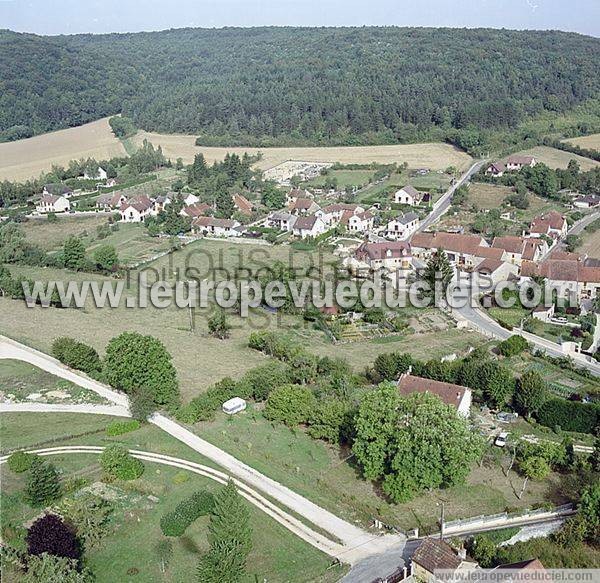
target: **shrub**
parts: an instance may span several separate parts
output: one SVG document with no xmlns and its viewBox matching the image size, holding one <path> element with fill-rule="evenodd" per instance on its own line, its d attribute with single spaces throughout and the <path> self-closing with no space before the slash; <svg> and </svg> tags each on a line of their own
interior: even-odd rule
<svg viewBox="0 0 600 583">
<path fill-rule="evenodd" d="M 105 473 L 109 476 L 123 480 L 131 480 L 139 478 L 144 473 L 144 465 L 140 460 L 133 458 L 123 446 L 117 445 L 112 445 L 105 448 L 100 457 L 100 464 Z"/>
<path fill-rule="evenodd" d="M 210 514 L 214 506 L 214 498 L 211 493 L 204 491 L 200 491 L 193 494 L 178 504 L 174 510 L 162 516 L 160 522 L 161 530 L 165 536 L 178 537 L 183 535 L 185 531 L 198 517 Z"/>
<path fill-rule="evenodd" d="M 147 389 L 152 395 L 154 402 L 159 405 L 170 404 L 178 399 L 178 384 L 176 371 L 171 361 L 171 357 L 162 343 L 157 339 L 152 337 L 130 332 L 126 332 L 114 338 L 108 344 L 104 364 L 104 370 L 107 381 L 112 387 L 132 393 L 141 388 Z"/>
<path fill-rule="evenodd" d="M 52 347 L 52 352 L 53 356 L 66 365 L 70 367 L 84 372 L 90 374 L 99 372 L 102 368 L 100 358 L 96 350 L 88 345 L 67 337 L 61 337 L 54 340 Z"/>
<path fill-rule="evenodd" d="M 129 396 L 129 409 L 133 418 L 139 421 L 144 422 L 153 415 L 157 408 L 157 406 L 153 398 L 152 392 L 144 387 L 137 388 Z"/>
<path fill-rule="evenodd" d="M 278 362 L 270 362 L 266 364 L 250 370 L 244 375 L 243 380 L 248 384 L 250 393 L 253 399 L 257 401 L 262 401 L 266 400 L 272 390 L 289 382 L 288 368 L 285 364 Z"/>
<path fill-rule="evenodd" d="M 327 440 L 333 443 L 337 443 L 341 440 L 344 426 L 347 424 L 350 410 L 349 404 L 339 399 L 327 399 L 317 403 L 310 417 L 309 422 L 310 426 L 309 433 L 314 438 Z"/>
<path fill-rule="evenodd" d="M 559 398 L 547 399 L 540 408 L 536 415 L 537 420 L 543 425 L 552 428 L 560 426 L 563 430 L 584 433 L 593 433 L 600 423 L 600 406 L 596 404 L 573 401 L 569 401 Z"/>
<path fill-rule="evenodd" d="M 11 454 L 7 461 L 9 469 L 14 473 L 22 473 L 28 471 L 37 461 L 41 461 L 39 456 L 21 451 L 18 451 L 12 454 Z"/>
<path fill-rule="evenodd" d="M 141 425 L 139 421 L 135 419 L 124 421 L 114 421 L 109 424 L 106 429 L 106 434 L 109 436 L 115 436 L 124 434 L 139 429 Z"/>
<path fill-rule="evenodd" d="M 499 343 L 498 348 L 499 352 L 504 356 L 509 357 L 519 354 L 528 349 L 528 342 L 522 336 L 518 335 L 514 335 Z"/>
<path fill-rule="evenodd" d="M 265 409 L 265 416 L 271 420 L 281 422 L 289 426 L 293 426 L 307 422 L 312 414 L 316 404 L 316 400 L 312 391 L 307 387 L 301 387 L 293 385 L 284 385 L 273 390 L 269 396 Z"/>
<path fill-rule="evenodd" d="M 47 514 L 36 520 L 30 527 L 26 536 L 28 551 L 30 555 L 40 555 L 44 553 L 56 556 L 77 560 L 81 558 L 82 553 L 81 546 L 77 538 L 74 528 L 64 522 L 62 518 L 54 514 Z"/>
<path fill-rule="evenodd" d="M 29 505 L 33 507 L 41 507 L 51 503 L 58 499 L 61 494 L 61 490 L 57 470 L 52 464 L 41 461 L 33 463 L 28 478 L 25 490 L 25 498 Z"/>
</svg>

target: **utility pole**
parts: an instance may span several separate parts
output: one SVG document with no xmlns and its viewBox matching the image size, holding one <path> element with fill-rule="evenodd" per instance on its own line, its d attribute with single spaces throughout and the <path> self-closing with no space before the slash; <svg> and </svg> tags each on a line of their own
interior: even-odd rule
<svg viewBox="0 0 600 583">
<path fill-rule="evenodd" d="M 442 501 L 440 502 L 441 506 L 440 527 L 440 540 L 444 540 L 444 533 L 445 513 L 445 503 L 446 502 Z"/>
</svg>

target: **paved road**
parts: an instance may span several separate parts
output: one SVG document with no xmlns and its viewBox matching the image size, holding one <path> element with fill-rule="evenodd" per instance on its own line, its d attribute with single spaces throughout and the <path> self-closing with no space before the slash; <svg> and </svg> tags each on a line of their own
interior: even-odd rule
<svg viewBox="0 0 600 583">
<path fill-rule="evenodd" d="M 81 413 L 107 415 L 126 417 L 130 416 L 128 408 L 118 405 L 69 404 L 54 404 L 35 402 L 23 402 L 21 403 L 0 403 L 0 413 L 28 412 Z"/>
<path fill-rule="evenodd" d="M 346 548 L 332 541 L 328 538 L 310 528 L 301 521 L 274 504 L 259 493 L 238 480 L 234 480 L 241 495 L 251 503 L 305 541 L 331 556 L 343 558 Z M 130 450 L 131 455 L 143 461 L 160 464 L 186 470 L 224 484 L 228 481 L 229 475 L 207 466 L 179 458 L 140 450 Z M 97 455 L 103 451 L 104 447 L 94 446 L 62 446 L 57 447 L 33 450 L 30 452 L 43 456 L 82 454 Z M 0 464 L 5 463 L 9 456 L 0 457 Z"/>
<path fill-rule="evenodd" d="M 472 306 L 468 303 L 463 307 L 453 309 L 453 314 L 460 319 L 466 320 L 473 325 L 475 329 L 487 335 L 502 340 L 504 340 L 517 333 L 508 330 L 503 327 L 484 313 L 483 310 Z M 567 356 L 562 350 L 560 345 L 537 336 L 528 334 L 525 338 L 538 349 L 553 357 L 563 357 Z M 595 375 L 600 377 L 600 363 L 588 359 L 583 355 L 569 355 L 577 365 L 587 369 Z"/>
<path fill-rule="evenodd" d="M 374 555 L 401 544 L 405 541 L 405 537 L 400 535 L 390 535 L 380 536 L 369 532 L 340 518 L 283 485 L 257 471 L 163 415 L 155 414 L 150 421 L 177 439 L 207 458 L 217 463 L 235 477 L 272 498 L 329 534 L 344 546 L 343 554 L 334 555 L 344 562 L 352 564 L 367 556 Z M 128 403 L 127 397 L 93 380 L 82 374 L 71 370 L 52 357 L 0 335 L 0 358 L 8 358 L 26 361 L 57 376 L 94 391 L 116 404 L 127 407 Z"/>
<path fill-rule="evenodd" d="M 585 216 L 581 219 L 573 224 L 568 231 L 566 235 L 577 235 L 581 233 L 585 228 L 597 219 L 600 218 L 600 211 L 593 211 Z M 558 243 L 549 250 L 540 260 L 540 262 L 545 260 L 549 257 L 552 252 L 558 249 L 565 250 L 564 239 L 561 239 Z"/>
<path fill-rule="evenodd" d="M 416 232 L 422 232 L 438 221 L 448 210 L 450 208 L 452 196 L 459 187 L 469 181 L 472 175 L 479 171 L 479 169 L 486 163 L 486 159 L 475 163 L 459 178 L 433 206 L 433 210 L 421 224 Z"/>
</svg>

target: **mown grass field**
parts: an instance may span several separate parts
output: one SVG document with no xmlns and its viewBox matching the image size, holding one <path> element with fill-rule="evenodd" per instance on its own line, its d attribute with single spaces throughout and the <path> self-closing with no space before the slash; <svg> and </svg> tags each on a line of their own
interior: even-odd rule
<svg viewBox="0 0 600 583">
<path fill-rule="evenodd" d="M 98 226 L 108 223 L 108 217 L 103 214 L 99 215 L 81 216 L 57 216 L 57 222 L 49 222 L 47 218 L 31 219 L 19 225 L 25 234 L 27 240 L 36 245 L 40 246 L 44 251 L 49 252 L 55 251 L 62 247 L 65 240 L 70 236 L 83 236 L 85 233 L 94 235 Z"/>
<path fill-rule="evenodd" d="M 592 257 L 596 258 L 600 258 L 600 229 L 592 233 L 584 231 L 582 234 L 582 245 L 577 250 L 577 252 L 586 254 Z"/>
<path fill-rule="evenodd" d="M 196 136 L 169 134 L 159 134 L 140 131 L 131 140 L 139 146 L 145 138 L 156 146 L 161 145 L 166 156 L 174 160 L 180 156 L 185 163 L 190 163 L 196 154 L 202 152 L 209 163 L 222 160 L 227 153 L 237 153 L 241 155 L 245 152 L 253 155 L 259 150 L 263 156 L 256 166 L 262 170 L 270 168 L 288 160 L 296 160 L 322 162 L 358 163 L 367 163 L 374 162 L 384 164 L 396 163 L 401 164 L 405 162 L 412 168 L 425 167 L 435 170 L 444 169 L 451 165 L 461 169 L 467 169 L 473 161 L 470 156 L 448 144 L 438 143 L 378 146 L 342 147 L 280 147 L 276 148 L 236 147 L 217 147 L 195 146 Z"/>
<path fill-rule="evenodd" d="M 520 155 L 532 155 L 539 161 L 554 169 L 567 167 L 570 160 L 574 159 L 578 162 L 582 171 L 588 171 L 600 165 L 600 163 L 588 158 L 568 152 L 545 146 L 538 146 L 533 148 L 519 152 Z"/>
<path fill-rule="evenodd" d="M 52 165 L 68 165 L 70 160 L 92 157 L 98 160 L 104 160 L 116 156 L 124 156 L 126 152 L 121 143 L 113 134 L 108 123 L 108 118 L 104 118 L 97 121 L 76 127 L 49 133 L 18 141 L 0 144 L 0 179 L 15 180 L 21 181 L 34 177 L 38 177 L 41 173 L 51 170 Z"/>
<path fill-rule="evenodd" d="M 562 141 L 572 144 L 577 145 L 583 148 L 596 150 L 600 151 L 600 133 L 574 138 L 569 138 Z"/>
<path fill-rule="evenodd" d="M 501 512 L 507 509 L 526 508 L 546 500 L 561 501 L 553 492 L 559 477 L 553 474 L 547 481 L 531 483 L 520 501 L 516 495 L 522 486 L 522 479 L 512 471 L 505 477 L 497 459 L 493 457 L 481 467 L 474 466 L 465 485 L 426 493 L 405 504 L 390 504 L 375 485 L 362 479 L 349 451 L 312 439 L 301 429 L 290 429 L 280 424 L 272 423 L 265 419 L 260 411 L 251 408 L 231 418 L 219 413 L 215 421 L 199 423 L 192 429 L 198 434 L 255 468 L 348 520 L 357 520 L 365 526 L 375 518 L 402 529 L 409 529 L 419 525 L 422 533 L 435 532 L 440 510 L 438 503 L 444 499 L 447 520 Z"/>
<path fill-rule="evenodd" d="M 166 573 L 162 575 L 155 553 L 156 544 L 163 539 L 159 524 L 160 517 L 194 492 L 203 489 L 216 493 L 220 485 L 209 479 L 177 469 L 146 462 L 144 476 L 126 485 L 114 484 L 121 492 L 109 533 L 98 546 L 85 554 L 100 583 L 115 581 L 160 581 L 175 582 L 191 580 L 200 556 L 208 549 L 207 533 L 208 517 L 199 518 L 179 539 L 173 539 L 173 556 Z M 202 458 L 160 430 L 150 425 L 116 438 L 108 438 L 103 431 L 112 417 L 92 415 L 61 414 L 2 414 L 0 418 L 3 442 L 26 447 L 29 436 L 34 435 L 38 442 L 58 439 L 51 446 L 82 444 L 100 446 L 118 442 L 130 447 L 174 455 L 204 463 Z M 247 575 L 243 581 L 250 583 L 256 580 L 329 583 L 338 580 L 345 570 L 340 567 L 328 569 L 331 559 L 294 535 L 252 505 L 248 504 L 253 532 L 253 548 L 247 560 Z M 22 504 L 19 494 L 24 485 L 24 475 L 13 475 L 3 464 L 1 472 L 3 486 L 1 520 L 3 527 L 9 523 L 22 524 L 40 513 Z M 63 479 L 73 476 L 85 477 L 92 482 L 102 479 L 96 453 L 53 456 L 50 460 L 63 472 Z M 88 435 L 74 438 L 67 433 L 69 427 L 72 435 L 87 426 Z M 148 500 L 149 495 L 155 496 L 159 501 Z M 134 576 L 129 569 L 137 569 Z"/>
<path fill-rule="evenodd" d="M 452 328 L 418 335 L 405 334 L 383 345 L 376 341 L 337 345 L 332 344 L 323 332 L 314 330 L 311 323 L 304 322 L 300 317 L 271 313 L 259 308 L 251 311 L 250 318 L 241 318 L 232 313 L 229 320 L 232 327 L 230 339 L 221 340 L 208 336 L 207 329 L 208 310 L 194 310 L 195 330 L 190 332 L 190 314 L 188 308 L 127 308 L 123 300 L 118 308 L 96 309 L 90 297 L 85 309 L 29 308 L 23 302 L 0 297 L 0 332 L 49 353 L 53 339 L 60 336 L 70 336 L 92 345 L 102 355 L 109 340 L 123 331 L 135 331 L 156 336 L 165 344 L 178 371 L 183 399 L 187 400 L 203 392 L 213 383 L 227 376 L 238 378 L 246 371 L 264 362 L 265 356 L 247 347 L 248 337 L 253 330 L 268 329 L 291 335 L 316 354 L 345 357 L 357 371 L 372 363 L 381 351 L 407 351 L 420 358 L 432 358 L 462 351 L 483 341 L 481 336 Z M 326 253 L 295 251 L 287 246 L 266 247 L 255 245 L 237 245 L 203 240 L 194 243 L 180 251 L 165 256 L 146 266 L 149 280 L 154 282 L 157 272 L 163 280 L 174 282 L 177 272 L 182 279 L 188 267 L 188 277 L 219 280 L 247 275 L 248 268 L 258 275 L 278 261 L 297 270 L 300 275 L 312 266 L 315 277 L 324 277 L 329 273 L 328 264 L 337 262 L 335 257 Z M 44 281 L 116 281 L 96 274 L 74 273 L 63 270 L 10 266 L 11 272 Z M 138 298 L 135 270 L 130 275 L 131 286 L 126 294 Z"/>
</svg>

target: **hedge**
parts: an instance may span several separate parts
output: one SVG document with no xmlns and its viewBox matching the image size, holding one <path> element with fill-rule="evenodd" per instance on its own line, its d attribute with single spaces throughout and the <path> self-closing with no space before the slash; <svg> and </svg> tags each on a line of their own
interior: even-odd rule
<svg viewBox="0 0 600 583">
<path fill-rule="evenodd" d="M 161 530 L 165 536 L 177 537 L 182 536 L 187 528 L 198 518 L 211 513 L 214 506 L 214 498 L 212 494 L 206 491 L 200 491 L 193 494 L 178 504 L 174 510 L 162 516 L 160 522 Z"/>
<path fill-rule="evenodd" d="M 109 436 L 116 436 L 120 435 L 136 430 L 140 428 L 141 424 L 138 420 L 132 419 L 134 420 L 120 421 L 114 421 L 109 424 L 106 429 L 106 434 Z"/>
<path fill-rule="evenodd" d="M 552 428 L 560 427 L 562 430 L 583 433 L 594 433 L 595 429 L 600 425 L 600 405 L 575 401 L 570 401 L 558 398 L 552 398 L 545 402 L 540 409 L 536 416 L 537 420 L 543 425 Z"/>
<path fill-rule="evenodd" d="M 51 352 L 53 356 L 66 365 L 72 368 L 91 374 L 100 372 L 102 367 L 99 355 L 95 349 L 85 344 L 68 337 L 61 337 L 53 340 Z"/>
</svg>

